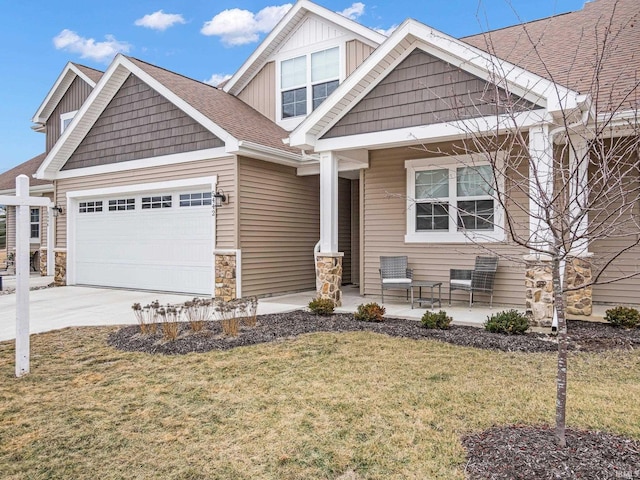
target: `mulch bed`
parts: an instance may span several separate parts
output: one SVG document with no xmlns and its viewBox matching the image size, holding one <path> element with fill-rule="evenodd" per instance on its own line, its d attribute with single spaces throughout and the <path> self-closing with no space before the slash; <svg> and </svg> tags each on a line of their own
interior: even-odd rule
<svg viewBox="0 0 640 480">
<path fill-rule="evenodd" d="M 242 327 L 238 337 L 225 337 L 218 322 L 208 322 L 205 331 L 195 334 L 190 332 L 188 324 L 180 324 L 180 338 L 169 342 L 163 341 L 162 334 L 141 335 L 138 325 L 126 326 L 108 336 L 108 343 L 121 350 L 166 354 L 180 354 L 231 349 L 237 347 L 290 339 L 306 333 L 365 331 L 418 340 L 431 339 L 462 346 L 512 352 L 557 352 L 557 341 L 555 336 L 538 333 L 511 336 L 490 333 L 476 327 L 454 326 L 448 330 L 428 330 L 417 321 L 389 318 L 379 324 L 356 321 L 350 313 L 323 317 L 304 311 L 259 316 L 257 326 L 250 328 Z M 547 427 L 508 426 L 494 428 L 463 438 L 463 443 L 468 452 L 466 472 L 469 479 L 599 479 L 640 479 L 640 442 L 604 433 L 567 430 L 567 449 L 559 449 L 555 446 L 553 431 Z M 595 352 L 615 349 L 634 349 L 640 347 L 640 329 L 628 330 L 613 327 L 607 324 L 568 320 L 569 350 Z"/>
<path fill-rule="evenodd" d="M 351 314 L 336 314 L 329 316 L 320 316 L 301 310 L 292 312 L 259 316 L 257 325 L 251 328 L 243 327 L 238 337 L 225 337 L 218 322 L 208 322 L 205 331 L 195 334 L 191 333 L 188 324 L 180 324 L 180 338 L 169 342 L 163 341 L 161 332 L 151 335 L 142 335 L 137 325 L 123 327 L 109 336 L 108 343 L 121 350 L 166 354 L 182 354 L 226 349 L 282 340 L 313 332 L 334 332 L 369 331 L 392 336 L 419 340 L 432 339 L 462 346 L 513 352 L 557 352 L 556 336 L 537 333 L 510 336 L 492 333 L 476 327 L 454 326 L 447 330 L 430 330 L 422 327 L 420 322 L 413 320 L 386 318 L 384 322 L 376 323 L 356 321 Z M 607 324 L 578 321 L 568 321 L 569 350 L 594 352 L 615 349 L 634 349 L 640 347 L 640 329 L 628 330 L 613 327 Z"/>
</svg>

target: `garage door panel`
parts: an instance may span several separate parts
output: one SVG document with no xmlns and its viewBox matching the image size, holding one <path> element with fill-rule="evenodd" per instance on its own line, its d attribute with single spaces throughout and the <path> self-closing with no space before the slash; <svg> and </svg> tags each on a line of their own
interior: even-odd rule
<svg viewBox="0 0 640 480">
<path fill-rule="evenodd" d="M 78 213 L 76 221 L 75 266 L 76 283 L 81 284 L 171 291 L 211 295 L 213 288 L 213 255 L 211 207 L 177 207 L 177 193 L 173 192 L 173 204 L 172 208 L 141 209 L 140 196 L 136 197 L 136 210 Z M 107 205 L 108 198 L 104 197 L 103 205 Z"/>
</svg>

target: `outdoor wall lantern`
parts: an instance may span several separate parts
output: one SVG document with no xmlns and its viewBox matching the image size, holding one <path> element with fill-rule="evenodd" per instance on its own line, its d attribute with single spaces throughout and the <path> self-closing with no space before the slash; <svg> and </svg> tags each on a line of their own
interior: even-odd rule
<svg viewBox="0 0 640 480">
<path fill-rule="evenodd" d="M 63 209 L 63 208 L 59 206 L 56 206 L 52 207 L 54 217 L 57 217 L 64 214 Z"/>
<path fill-rule="evenodd" d="M 217 189 L 217 191 L 213 194 L 214 204 L 215 208 L 221 207 L 222 205 L 227 203 L 227 197 L 222 189 Z"/>
</svg>

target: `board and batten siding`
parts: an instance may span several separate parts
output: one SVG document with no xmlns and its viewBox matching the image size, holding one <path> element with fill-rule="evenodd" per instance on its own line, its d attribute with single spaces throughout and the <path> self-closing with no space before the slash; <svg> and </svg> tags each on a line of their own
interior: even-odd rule
<svg viewBox="0 0 640 480">
<path fill-rule="evenodd" d="M 217 175 L 218 188 L 222 188 L 229 197 L 229 203 L 218 209 L 216 216 L 216 249 L 237 249 L 235 226 L 236 178 L 235 157 L 228 157 L 146 168 L 139 169 L 56 180 L 56 205 L 63 207 L 66 213 L 66 194 L 71 191 L 84 190 L 177 180 Z M 67 214 L 56 217 L 56 248 L 66 248 L 67 232 Z"/>
<path fill-rule="evenodd" d="M 402 148 L 374 151 L 370 152 L 370 168 L 363 170 L 363 255 L 363 277 L 360 290 L 366 295 L 380 296 L 379 256 L 408 255 L 409 266 L 413 269 L 415 279 L 442 282 L 442 300 L 448 299 L 448 282 L 451 268 L 471 269 L 474 265 L 476 256 L 489 254 L 480 247 L 472 244 L 452 243 L 405 243 L 407 206 L 406 172 L 404 164 L 405 160 L 437 156 L 417 149 Z M 494 303 L 525 307 L 525 274 L 522 262 L 509 261 L 501 256 L 494 289 Z M 507 255 L 520 260 L 526 251 L 515 245 L 501 242 L 488 245 L 495 254 Z M 452 152 L 450 144 L 429 145 L 433 151 Z M 468 301 L 468 293 L 454 290 L 452 300 Z M 389 295 L 405 296 L 405 292 L 390 290 Z M 488 296 L 478 294 L 477 301 L 488 301 Z M 528 219 L 522 218 L 520 222 L 528 225 Z M 519 200 L 525 202 L 526 198 Z"/>
<path fill-rule="evenodd" d="M 61 115 L 78 110 L 92 91 L 92 87 L 79 77 L 76 77 L 71 84 L 68 89 L 47 120 L 45 128 L 46 134 L 46 153 L 51 150 L 61 134 Z"/>
<path fill-rule="evenodd" d="M 123 84 L 61 170 L 67 170 L 123 162 L 224 146 L 223 142 L 200 124 L 131 73 Z"/>
<path fill-rule="evenodd" d="M 295 168 L 273 164 L 258 160 L 239 157 L 238 164 L 239 191 L 238 195 L 239 209 L 238 221 L 240 246 L 242 254 L 242 295 L 266 295 L 315 289 L 315 271 L 313 249 L 319 238 L 319 176 L 297 176 Z"/>
<path fill-rule="evenodd" d="M 348 76 L 373 52 L 374 48 L 358 40 L 354 39 L 346 42 L 346 76 Z"/>
<path fill-rule="evenodd" d="M 275 61 L 266 64 L 238 95 L 241 100 L 274 122 L 276 121 L 276 108 L 275 104 L 276 100 Z"/>
</svg>

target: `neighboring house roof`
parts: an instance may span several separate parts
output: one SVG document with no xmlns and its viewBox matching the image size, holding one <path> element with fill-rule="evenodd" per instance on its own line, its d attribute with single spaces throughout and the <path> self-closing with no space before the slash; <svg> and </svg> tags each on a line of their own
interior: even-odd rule
<svg viewBox="0 0 640 480">
<path fill-rule="evenodd" d="M 384 41 L 387 37 L 361 24 L 307 0 L 298 0 L 239 69 L 223 86 L 225 91 L 237 95 L 263 67 L 270 57 L 281 45 L 283 40 L 298 27 L 308 13 L 315 14 L 358 35 L 360 39 L 371 46 L 376 47 Z"/>
<path fill-rule="evenodd" d="M 36 128 L 45 123 L 75 79 L 79 77 L 93 88 L 102 76 L 102 72 L 85 66 L 68 62 L 31 120 L 36 124 Z"/>
<path fill-rule="evenodd" d="M 599 111 L 637 109 L 640 105 L 637 87 L 640 75 L 640 2 L 636 0 L 596 0 L 586 3 L 582 10 L 572 12 L 464 38 L 462 40 L 539 75 L 584 94 L 591 94 Z M 636 95 L 627 96 L 635 90 Z"/>
<path fill-rule="evenodd" d="M 51 181 L 33 178 L 33 176 L 47 155 L 43 153 L 1 174 L 0 175 L 0 193 L 7 193 L 15 191 L 15 178 L 21 174 L 28 175 L 31 189 L 34 187 L 41 187 L 36 190 L 45 191 L 53 191 L 53 186 Z"/>
<path fill-rule="evenodd" d="M 189 78 L 134 58 L 118 54 L 113 61 L 68 127 L 46 157 L 36 174 L 40 178 L 53 178 L 73 153 L 130 74 L 135 75 L 223 141 L 227 153 L 265 155 L 276 162 L 278 154 L 283 157 L 283 162 L 298 162 L 302 159 L 300 149 L 287 146 L 281 141 L 289 135 L 286 131 L 236 97 L 212 86 Z"/>
</svg>

